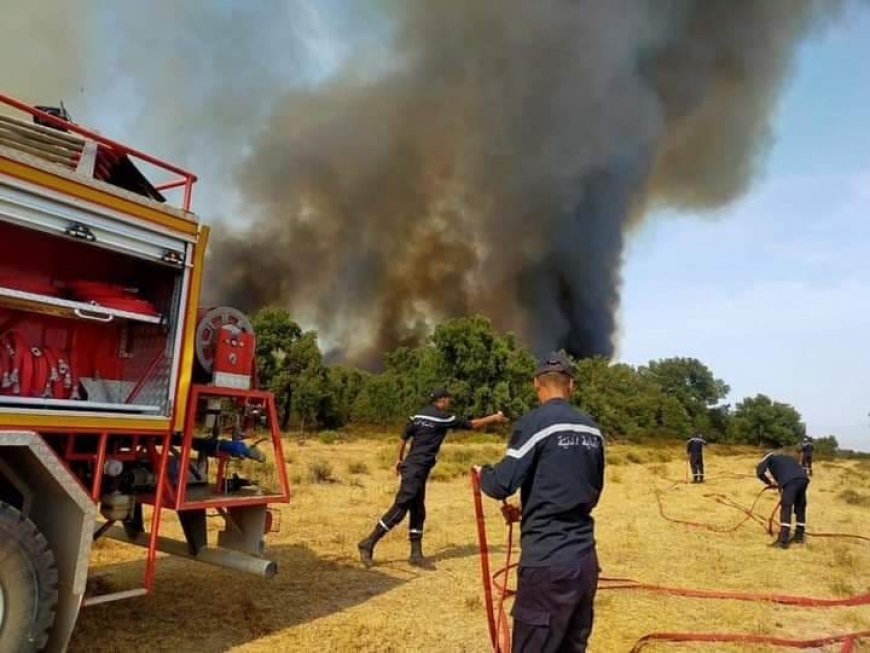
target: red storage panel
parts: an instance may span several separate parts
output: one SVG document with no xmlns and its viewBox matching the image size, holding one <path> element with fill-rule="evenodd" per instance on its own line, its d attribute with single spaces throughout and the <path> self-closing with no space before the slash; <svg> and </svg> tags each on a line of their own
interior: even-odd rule
<svg viewBox="0 0 870 653">
<path fill-rule="evenodd" d="M 255 343 L 255 336 L 249 333 L 241 332 L 231 327 L 223 327 L 218 332 L 214 350 L 213 372 L 215 385 L 229 387 L 250 389 L 254 365 Z"/>
</svg>

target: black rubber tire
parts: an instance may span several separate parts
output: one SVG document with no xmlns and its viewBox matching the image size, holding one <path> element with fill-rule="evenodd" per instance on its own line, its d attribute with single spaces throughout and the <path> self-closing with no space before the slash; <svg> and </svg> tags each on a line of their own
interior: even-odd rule
<svg viewBox="0 0 870 653">
<path fill-rule="evenodd" d="M 0 589 L 3 593 L 4 610 L 0 617 L 0 652 L 33 653 L 41 650 L 46 646 L 50 630 L 53 624 L 58 597 L 58 574 L 54 556 L 45 538 L 34 523 L 12 506 L 0 502 Z"/>
</svg>

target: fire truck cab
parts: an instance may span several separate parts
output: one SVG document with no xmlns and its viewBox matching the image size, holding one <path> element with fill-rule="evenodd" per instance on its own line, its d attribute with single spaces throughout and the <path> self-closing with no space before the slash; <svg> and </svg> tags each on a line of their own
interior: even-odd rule
<svg viewBox="0 0 870 653">
<path fill-rule="evenodd" d="M 229 307 L 198 307 L 209 229 L 189 210 L 195 175 L 72 123 L 64 110 L 31 106 L 0 94 L 0 651 L 65 651 L 81 606 L 138 596 L 152 591 L 157 550 L 268 577 L 277 572 L 275 563 L 264 558 L 264 535 L 273 527 L 269 505 L 287 501 L 289 493 L 274 398 L 255 386 L 254 332 L 248 317 Z M 143 547 L 143 584 L 105 595 L 86 594 L 91 543 L 104 537 Z M 232 470 L 243 461 L 249 466 L 274 465 L 277 487 L 264 487 Z M 160 536 L 161 512 L 175 511 L 182 528 L 183 540 Z M 225 523 L 215 542 L 209 542 L 205 517 L 218 514 Z M 153 185 L 138 167 L 147 166 L 166 181 Z M 172 206 L 163 193 L 180 193 L 179 206 Z"/>
</svg>

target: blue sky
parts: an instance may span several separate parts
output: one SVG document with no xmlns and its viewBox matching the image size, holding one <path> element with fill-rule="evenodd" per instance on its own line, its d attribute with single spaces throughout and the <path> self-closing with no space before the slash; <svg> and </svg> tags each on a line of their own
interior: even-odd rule
<svg viewBox="0 0 870 653">
<path fill-rule="evenodd" d="M 775 123 L 776 141 L 762 166 L 763 172 L 749 193 L 737 202 L 711 216 L 658 212 L 632 236 L 626 255 L 618 357 L 632 364 L 670 355 L 697 356 L 732 386 L 731 401 L 760 392 L 796 406 L 803 413 L 811 435 L 835 434 L 843 445 L 870 450 L 870 169 L 870 15 L 853 5 L 846 22 L 803 44 L 793 76 L 781 101 Z"/>
</svg>

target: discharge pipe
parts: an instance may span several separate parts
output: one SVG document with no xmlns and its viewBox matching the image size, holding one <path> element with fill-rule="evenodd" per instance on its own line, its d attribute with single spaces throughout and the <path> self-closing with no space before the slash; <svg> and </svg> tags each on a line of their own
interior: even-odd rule
<svg viewBox="0 0 870 653">
<path fill-rule="evenodd" d="M 196 555 L 191 554 L 187 543 L 166 537 L 158 537 L 156 549 L 161 552 L 172 555 L 265 578 L 273 578 L 277 573 L 277 562 L 259 558 L 236 551 L 212 547 L 202 547 Z M 105 532 L 105 537 L 124 543 L 133 544 L 147 548 L 149 544 L 149 535 L 141 533 L 131 540 L 123 528 L 118 526 L 111 526 Z"/>
</svg>

